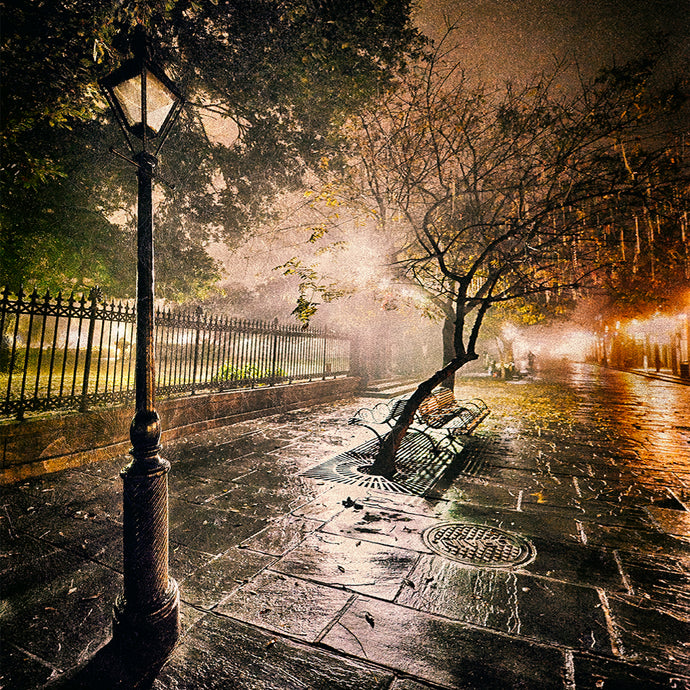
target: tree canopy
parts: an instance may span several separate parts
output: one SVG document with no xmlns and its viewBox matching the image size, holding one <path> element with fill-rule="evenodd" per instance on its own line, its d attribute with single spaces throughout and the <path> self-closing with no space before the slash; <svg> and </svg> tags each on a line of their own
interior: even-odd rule
<svg viewBox="0 0 690 690">
<path fill-rule="evenodd" d="M 376 466 L 379 473 L 391 473 L 391 450 L 400 441 L 420 401 L 467 362 L 477 358 L 476 345 L 484 316 L 495 304 L 518 303 L 538 314 L 554 313 L 606 286 L 609 292 L 627 271 L 631 257 L 642 270 L 639 223 L 647 219 L 650 232 L 660 232 L 663 209 L 668 240 L 676 269 L 682 267 L 683 227 L 677 223 L 687 208 L 687 179 L 681 166 L 673 162 L 670 117 L 684 100 L 676 88 L 657 88 L 652 80 L 659 56 L 651 55 L 620 66 L 605 68 L 590 80 L 567 73 L 568 65 L 556 65 L 551 74 L 541 74 L 523 84 L 489 88 L 474 83 L 454 61 L 448 62 L 441 50 L 405 74 L 399 88 L 383 94 L 374 107 L 363 110 L 348 124 L 353 143 L 349 184 L 352 200 L 377 218 L 383 232 L 399 234 L 395 260 L 401 275 L 424 287 L 445 310 L 451 337 L 444 367 L 419 386 L 392 434 L 384 441 Z M 669 285 L 670 272 L 662 271 L 660 259 L 646 258 L 646 274 Z M 629 249 L 638 231 L 636 250 Z M 628 254 L 621 256 L 620 237 Z"/>
<path fill-rule="evenodd" d="M 123 3 L 101 0 L 40 0 L 29 4 L 12 0 L 2 3 L 2 153 L 0 222 L 5 240 L 0 258 L 0 281 L 15 288 L 23 281 L 46 287 L 85 287 L 97 282 L 123 296 L 132 293 L 134 284 L 132 225 L 123 224 L 132 207 L 136 188 L 131 167 L 105 154 L 118 137 L 95 83 L 128 55 L 134 26 L 145 25 L 158 59 L 186 93 L 189 103 L 162 154 L 161 175 L 176 186 L 175 194 L 161 186 L 157 203 L 157 279 L 163 295 L 197 294 L 213 281 L 217 268 L 204 250 L 209 239 L 221 238 L 230 242 L 269 215 L 274 194 L 298 185 L 306 170 L 318 164 L 327 149 L 332 151 L 344 118 L 403 69 L 408 58 L 419 53 L 424 42 L 410 23 L 410 0 L 161 0 Z M 210 133 L 208 116 L 232 118 L 241 128 L 241 138 L 234 146 Z"/>
</svg>

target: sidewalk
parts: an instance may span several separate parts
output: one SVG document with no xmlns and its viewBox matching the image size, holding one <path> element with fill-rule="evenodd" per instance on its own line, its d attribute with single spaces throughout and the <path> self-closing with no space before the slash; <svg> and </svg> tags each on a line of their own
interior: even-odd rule
<svg viewBox="0 0 690 690">
<path fill-rule="evenodd" d="M 681 377 L 675 374 L 669 369 L 662 369 L 658 371 L 650 369 L 631 369 L 630 372 L 640 376 L 662 380 L 683 385 L 690 386 L 690 379 Z"/>
<path fill-rule="evenodd" d="M 346 424 L 357 408 L 381 402 L 375 399 L 349 400 L 246 422 L 177 440 L 162 453 L 170 460 L 171 572 L 180 585 L 184 637 L 152 686 L 158 690 L 184 688 L 370 690 L 428 690 L 432 688 L 640 688 L 690 688 L 690 388 L 601 368 L 576 365 L 540 379 L 505 382 L 483 378 L 458 380 L 457 398 L 482 397 L 493 411 L 449 471 L 426 497 L 361 488 L 355 484 L 304 477 L 302 473 L 367 439 L 370 432 Z M 88 659 L 108 638 L 113 602 L 121 587 L 121 486 L 118 471 L 125 457 L 3 488 L 0 498 L 1 687 L 37 688 Z"/>
</svg>

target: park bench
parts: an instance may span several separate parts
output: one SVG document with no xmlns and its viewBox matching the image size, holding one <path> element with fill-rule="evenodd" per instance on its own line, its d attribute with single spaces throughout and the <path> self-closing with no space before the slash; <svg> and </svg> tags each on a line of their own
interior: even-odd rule
<svg viewBox="0 0 690 690">
<path fill-rule="evenodd" d="M 424 399 L 420 405 L 416 416 L 417 420 L 429 428 L 436 429 L 444 428 L 454 433 L 471 434 L 488 415 L 489 411 L 485 402 L 478 398 L 465 401 L 457 401 L 452 391 L 445 388 L 441 388 Z"/>
<path fill-rule="evenodd" d="M 457 401 L 450 389 L 441 388 L 428 396 L 423 400 L 415 414 L 409 433 L 421 433 L 433 441 L 461 434 L 470 435 L 489 414 L 488 406 L 479 398 L 466 401 Z M 392 429 L 403 410 L 408 398 L 401 397 L 377 404 L 371 408 L 361 408 L 349 419 L 349 424 L 363 426 L 374 432 L 380 442 Z"/>
<path fill-rule="evenodd" d="M 479 399 L 457 402 L 450 390 L 439 390 L 424 400 L 396 452 L 393 476 L 373 474 L 369 471 L 376 460 L 381 443 L 392 430 L 409 399 L 401 397 L 359 409 L 349 420 L 349 424 L 367 427 L 375 436 L 331 458 L 321 465 L 306 472 L 307 476 L 377 489 L 423 496 L 429 492 L 466 445 L 463 436 L 470 434 L 489 413 L 486 404 Z"/>
</svg>

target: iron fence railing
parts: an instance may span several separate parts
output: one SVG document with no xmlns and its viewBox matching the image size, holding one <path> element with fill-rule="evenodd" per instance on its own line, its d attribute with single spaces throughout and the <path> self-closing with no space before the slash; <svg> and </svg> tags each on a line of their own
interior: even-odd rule
<svg viewBox="0 0 690 690">
<path fill-rule="evenodd" d="M 28 296 L 21 290 L 15 295 L 3 289 L 0 304 L 0 416 L 23 418 L 26 412 L 78 409 L 84 411 L 94 406 L 127 402 L 134 398 L 136 335 L 135 307 L 127 302 L 104 302 L 98 289 L 92 290 L 89 296 L 39 296 L 35 290 Z M 350 339 L 328 330 L 260 321 L 205 314 L 200 309 L 192 312 L 157 308 L 155 319 L 156 392 L 159 397 L 202 391 L 220 391 L 347 375 L 350 365 Z"/>
</svg>

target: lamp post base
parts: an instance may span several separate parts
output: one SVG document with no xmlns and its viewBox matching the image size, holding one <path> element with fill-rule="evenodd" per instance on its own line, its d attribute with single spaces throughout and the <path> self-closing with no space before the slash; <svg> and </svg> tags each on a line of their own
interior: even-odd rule
<svg viewBox="0 0 690 690">
<path fill-rule="evenodd" d="M 144 444 L 141 429 L 157 428 L 156 424 L 132 423 L 132 433 L 134 461 L 122 470 L 123 492 L 123 590 L 115 603 L 113 625 L 113 642 L 137 655 L 140 650 L 148 650 L 153 657 L 168 654 L 174 647 L 180 632 L 178 584 L 168 573 L 168 481 L 169 463 L 158 456 L 157 433 Z M 134 421 L 140 420 L 141 414 Z"/>
<path fill-rule="evenodd" d="M 125 650 L 161 658 L 168 655 L 175 646 L 180 634 L 180 602 L 178 584 L 170 577 L 165 597 L 155 609 L 146 610 L 140 607 L 130 606 L 122 596 L 117 599 L 114 609 L 113 628 L 113 642 Z"/>
</svg>

